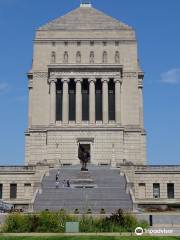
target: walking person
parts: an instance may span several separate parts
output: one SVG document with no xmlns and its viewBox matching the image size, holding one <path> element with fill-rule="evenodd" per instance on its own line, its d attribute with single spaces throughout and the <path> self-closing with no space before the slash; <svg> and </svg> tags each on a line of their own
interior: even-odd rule
<svg viewBox="0 0 180 240">
<path fill-rule="evenodd" d="M 59 179 L 59 177 L 57 173 L 56 176 L 56 183 Z"/>
<path fill-rule="evenodd" d="M 64 179 L 62 182 L 62 186 L 64 189 L 66 182 Z"/>
<path fill-rule="evenodd" d="M 68 178 L 67 182 L 67 186 L 69 189 L 70 185 L 70 180 Z"/>
<path fill-rule="evenodd" d="M 59 181 L 57 179 L 55 186 L 56 184 L 56 189 L 59 188 Z"/>
</svg>

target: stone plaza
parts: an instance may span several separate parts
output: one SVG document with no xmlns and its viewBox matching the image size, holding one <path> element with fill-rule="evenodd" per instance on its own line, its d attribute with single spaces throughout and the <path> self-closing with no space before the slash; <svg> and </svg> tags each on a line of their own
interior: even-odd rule
<svg viewBox="0 0 180 240">
<path fill-rule="evenodd" d="M 90 3 L 82 3 L 78 8 L 56 19 L 37 29 L 33 47 L 33 60 L 31 68 L 28 74 L 29 101 L 28 118 L 28 127 L 25 133 L 25 166 L 0 166 L 0 196 L 2 201 L 13 204 L 15 208 L 21 208 L 26 211 L 30 210 L 38 211 L 47 209 L 56 210 L 65 208 L 72 212 L 78 208 L 83 212 L 86 205 L 97 213 L 103 207 L 108 213 L 120 208 L 132 211 L 138 208 L 178 208 L 180 204 L 180 166 L 148 165 L 146 155 L 146 132 L 144 128 L 143 109 L 143 84 L 144 74 L 140 66 L 138 59 L 137 42 L 135 32 L 133 28 L 93 8 Z M 80 145 L 89 152 L 90 158 L 88 164 L 88 173 L 80 173 L 81 163 L 78 157 L 78 150 Z M 71 188 L 55 187 L 55 178 L 58 168 L 61 174 L 61 181 L 69 179 L 71 183 Z"/>
</svg>

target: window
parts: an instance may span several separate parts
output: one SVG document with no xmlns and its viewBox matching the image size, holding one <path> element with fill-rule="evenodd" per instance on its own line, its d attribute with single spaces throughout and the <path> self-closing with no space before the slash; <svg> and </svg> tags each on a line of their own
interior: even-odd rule
<svg viewBox="0 0 180 240">
<path fill-rule="evenodd" d="M 95 87 L 95 109 L 96 121 L 102 121 L 102 83 L 100 79 L 99 78 L 96 82 Z"/>
<path fill-rule="evenodd" d="M 31 183 L 25 183 L 24 186 L 27 187 L 31 187 Z"/>
<path fill-rule="evenodd" d="M 58 121 L 62 121 L 62 103 L 63 89 L 62 85 L 63 85 L 61 81 L 62 80 L 58 80 L 56 84 L 56 120 Z"/>
<path fill-rule="evenodd" d="M 90 63 L 94 63 L 94 52 L 92 50 L 90 53 Z"/>
<path fill-rule="evenodd" d="M 115 41 L 115 46 L 119 46 L 119 41 Z"/>
<path fill-rule="evenodd" d="M 82 85 L 82 120 L 84 121 L 88 121 L 89 119 L 89 84 L 87 80 L 83 80 Z"/>
<path fill-rule="evenodd" d="M 115 85 L 113 81 L 114 80 L 110 80 L 108 84 L 108 94 L 109 102 L 108 100 L 109 112 L 109 119 L 110 121 L 114 121 L 115 119 Z"/>
<path fill-rule="evenodd" d="M 107 46 L 107 42 L 105 41 L 103 41 L 103 46 Z"/>
<path fill-rule="evenodd" d="M 90 41 L 90 45 L 93 46 L 94 46 L 94 41 Z"/>
<path fill-rule="evenodd" d="M 116 64 L 120 63 L 120 55 L 118 51 L 116 51 L 115 56 L 115 63 L 118 63 Z"/>
<path fill-rule="evenodd" d="M 76 55 L 76 63 L 81 63 L 81 53 L 78 51 Z"/>
<path fill-rule="evenodd" d="M 66 51 L 65 50 L 64 55 L 63 62 L 66 63 L 68 63 L 68 52 Z"/>
<path fill-rule="evenodd" d="M 77 43 L 77 46 L 80 46 L 81 44 L 81 42 L 79 40 Z"/>
<path fill-rule="evenodd" d="M 158 183 L 154 183 L 153 186 L 153 198 L 155 199 L 159 199 L 160 197 L 160 184 Z"/>
<path fill-rule="evenodd" d="M 51 54 L 51 62 L 52 64 L 56 62 L 56 53 L 53 51 Z"/>
<path fill-rule="evenodd" d="M 68 46 L 68 42 L 66 40 L 64 43 L 65 46 Z"/>
<path fill-rule="evenodd" d="M 0 199 L 2 199 L 3 191 L 3 184 L 0 184 Z"/>
<path fill-rule="evenodd" d="M 168 199 L 174 199 L 174 183 L 168 183 L 167 186 L 167 195 Z"/>
<path fill-rule="evenodd" d="M 11 184 L 10 185 L 10 198 L 12 199 L 16 199 L 17 197 L 17 184 L 13 184 L 15 183 Z"/>
<path fill-rule="evenodd" d="M 56 44 L 56 42 L 52 42 L 52 46 L 55 46 Z"/>
<path fill-rule="evenodd" d="M 103 57 L 102 61 L 103 63 L 107 63 L 107 52 L 105 50 L 103 53 L 102 59 Z"/>
</svg>

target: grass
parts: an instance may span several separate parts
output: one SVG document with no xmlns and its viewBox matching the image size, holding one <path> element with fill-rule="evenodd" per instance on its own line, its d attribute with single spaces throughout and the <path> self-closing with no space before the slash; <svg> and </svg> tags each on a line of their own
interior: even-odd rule
<svg viewBox="0 0 180 240">
<path fill-rule="evenodd" d="M 7 236 L 9 237 L 0 237 L 0 240 L 127 240 L 131 239 L 136 240 L 142 239 L 140 240 L 149 240 L 153 239 L 158 240 L 180 240 L 180 237 L 114 237 L 106 236 L 108 237 L 103 236 L 97 237 L 90 237 L 86 236 L 80 237 L 81 236 L 69 237 L 11 237 Z"/>
</svg>

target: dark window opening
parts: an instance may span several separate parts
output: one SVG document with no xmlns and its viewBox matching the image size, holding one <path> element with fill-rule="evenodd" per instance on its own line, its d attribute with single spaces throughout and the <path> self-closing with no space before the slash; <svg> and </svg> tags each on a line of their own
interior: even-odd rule
<svg viewBox="0 0 180 240">
<path fill-rule="evenodd" d="M 63 95 L 62 84 L 61 80 L 58 80 L 56 84 L 56 120 L 58 121 L 62 121 L 62 97 Z"/>
<path fill-rule="evenodd" d="M 174 183 L 168 183 L 167 186 L 167 193 L 168 199 L 174 199 Z"/>
<path fill-rule="evenodd" d="M 31 187 L 31 183 L 25 183 L 24 186 L 27 187 Z"/>
<path fill-rule="evenodd" d="M 0 184 L 0 199 L 2 199 L 3 191 L 3 184 Z"/>
<path fill-rule="evenodd" d="M 100 79 L 99 78 L 96 82 L 95 89 L 95 103 L 96 101 L 95 107 L 96 117 L 96 121 L 102 121 L 102 84 Z"/>
<path fill-rule="evenodd" d="M 108 100 L 109 115 L 109 120 L 113 120 L 111 121 L 115 120 L 115 85 L 113 81 L 114 80 L 110 80 L 108 84 L 108 94 L 109 102 Z"/>
<path fill-rule="evenodd" d="M 17 184 L 10 184 L 10 199 L 16 199 L 17 197 Z"/>
<path fill-rule="evenodd" d="M 160 184 L 158 183 L 154 183 L 153 186 L 153 198 L 158 199 L 160 198 Z"/>
<path fill-rule="evenodd" d="M 83 80 L 82 85 L 82 120 L 85 121 L 89 121 L 89 85 L 88 80 Z"/>
<path fill-rule="evenodd" d="M 71 121 L 75 121 L 75 117 L 76 101 L 76 85 L 74 81 L 75 80 L 70 80 L 69 85 L 69 120 Z"/>
</svg>

